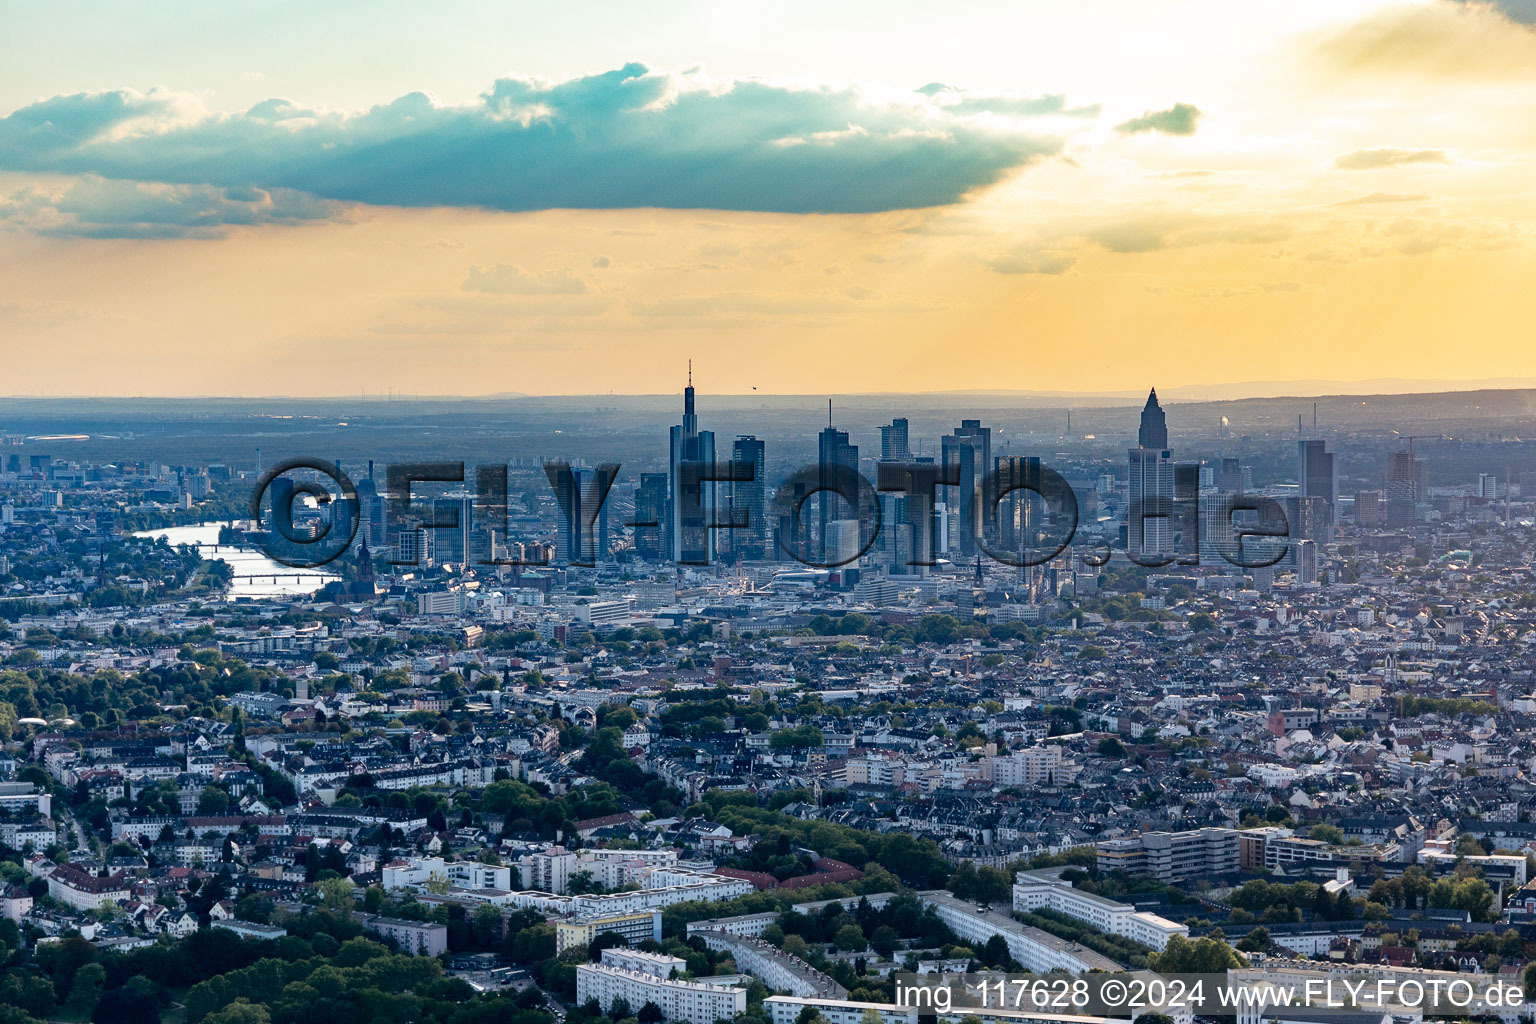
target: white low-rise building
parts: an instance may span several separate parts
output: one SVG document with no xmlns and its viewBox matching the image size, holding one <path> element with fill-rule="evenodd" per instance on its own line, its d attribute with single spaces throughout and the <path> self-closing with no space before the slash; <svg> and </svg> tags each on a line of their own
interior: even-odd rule
<svg viewBox="0 0 1536 1024">
<path fill-rule="evenodd" d="M 1092 970 L 1113 971 L 1123 970 L 1122 965 L 1094 951 L 1018 921 L 1011 916 L 957 898 L 950 892 L 940 890 L 922 892 L 917 894 L 966 945 L 979 949 L 995 936 L 1001 936 L 1006 943 L 1011 957 L 1031 972 L 1046 972 L 1059 969 L 1072 973 L 1084 973 Z"/>
<path fill-rule="evenodd" d="M 666 978 L 602 964 L 579 964 L 577 968 L 577 1004 L 583 1004 L 591 998 L 607 1013 L 619 999 L 625 1000 L 632 1013 L 638 1013 L 648 1002 L 659 1008 L 665 1021 L 687 1021 L 691 1024 L 711 1024 L 720 1019 L 731 1020 L 746 1011 L 747 995 L 744 988 L 728 988 L 688 981 Z"/>
<path fill-rule="evenodd" d="M 689 935 L 700 937 L 712 951 L 729 951 L 738 968 L 762 980 L 770 989 L 795 995 L 846 998 L 847 990 L 829 976 L 815 969 L 809 964 L 761 939 L 734 935 L 725 932 L 704 930 Z"/>
<path fill-rule="evenodd" d="M 601 952 L 601 964 L 664 978 L 679 976 L 687 971 L 686 961 L 678 957 L 622 947 L 610 947 Z"/>
<path fill-rule="evenodd" d="M 1160 952 L 1174 936 L 1188 936 L 1190 930 L 1186 926 L 1152 913 L 1138 911 L 1135 907 L 1079 890 L 1061 877 L 1059 871 L 1019 871 L 1013 889 L 1014 910 L 1028 912 L 1046 909 L 1069 916 L 1088 924 L 1104 933 L 1126 937 Z"/>
<path fill-rule="evenodd" d="M 95 910 L 108 903 L 123 903 L 130 897 L 130 891 L 126 876 L 121 872 L 100 876 L 91 874 L 72 864 L 63 864 L 54 869 L 47 877 L 50 896 L 78 910 Z"/>
<path fill-rule="evenodd" d="M 510 867 L 473 861 L 446 861 L 441 858 L 412 858 L 405 860 L 392 862 L 383 866 L 381 882 L 387 891 L 421 887 L 436 882 L 463 889 L 487 889 L 510 890 L 512 886 L 512 871 Z"/>
</svg>

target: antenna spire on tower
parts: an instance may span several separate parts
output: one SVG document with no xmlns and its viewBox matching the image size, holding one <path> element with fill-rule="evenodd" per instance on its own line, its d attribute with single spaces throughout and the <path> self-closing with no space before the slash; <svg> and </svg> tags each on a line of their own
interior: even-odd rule
<svg viewBox="0 0 1536 1024">
<path fill-rule="evenodd" d="M 828 426 L 830 430 L 833 426 L 832 399 L 828 398 Z"/>
<path fill-rule="evenodd" d="M 688 386 L 692 387 L 692 363 L 691 358 L 688 361 Z"/>
</svg>

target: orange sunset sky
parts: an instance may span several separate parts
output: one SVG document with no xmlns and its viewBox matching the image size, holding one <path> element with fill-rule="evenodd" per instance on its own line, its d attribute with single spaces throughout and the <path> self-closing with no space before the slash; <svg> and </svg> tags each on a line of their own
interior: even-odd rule
<svg viewBox="0 0 1536 1024">
<path fill-rule="evenodd" d="M 654 393 L 675 391 L 690 356 L 704 392 L 843 392 L 999 388 L 1080 391 L 1280 379 L 1465 381 L 1536 376 L 1533 220 L 1536 216 L 1536 0 L 1088 3 L 255 4 L 41 5 L 8 14 L 0 110 L 0 394 Z"/>
</svg>

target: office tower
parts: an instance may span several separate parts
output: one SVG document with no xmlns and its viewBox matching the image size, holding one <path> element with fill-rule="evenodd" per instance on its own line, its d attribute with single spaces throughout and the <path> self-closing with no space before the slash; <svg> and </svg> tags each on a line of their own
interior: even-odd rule
<svg viewBox="0 0 1536 1024">
<path fill-rule="evenodd" d="M 1318 576 L 1316 546 L 1312 540 L 1301 540 L 1293 543 L 1292 547 L 1296 554 L 1295 564 L 1298 583 L 1311 584 L 1318 582 Z"/>
<path fill-rule="evenodd" d="M 726 535 L 737 560 L 761 560 L 767 556 L 768 546 L 766 495 L 766 468 L 764 443 L 753 435 L 737 436 L 732 449 L 732 463 L 752 467 L 752 479 L 733 481 L 729 484 L 730 504 L 733 511 L 746 511 L 746 528 L 729 530 Z"/>
<path fill-rule="evenodd" d="M 1241 460 L 1237 458 L 1222 458 L 1217 474 L 1216 485 L 1218 491 L 1228 494 L 1243 494 L 1245 490 Z"/>
<path fill-rule="evenodd" d="M 917 567 L 909 567 L 906 563 L 911 560 L 913 537 L 913 528 L 906 518 L 906 495 L 898 492 L 881 492 L 878 496 L 881 508 L 881 528 L 876 541 L 876 550 L 880 554 L 887 573 L 891 575 L 905 575 Z"/>
<path fill-rule="evenodd" d="M 446 496 L 432 499 L 433 521 L 445 524 L 430 531 L 434 536 L 433 542 L 434 562 L 459 565 L 466 561 L 473 545 L 471 537 L 474 519 L 473 510 L 474 498 L 463 496 Z"/>
<path fill-rule="evenodd" d="M 1033 492 L 1022 488 L 1027 485 L 1040 486 L 1040 461 L 1038 457 L 1000 456 L 994 460 L 995 490 L 983 496 L 983 519 L 995 513 L 996 537 L 992 536 L 988 523 L 984 525 L 986 539 L 1003 551 L 1020 556 L 1027 554 L 1034 544 L 1035 514 L 1030 500 Z"/>
<path fill-rule="evenodd" d="M 842 466 L 856 473 L 858 468 L 858 447 L 850 443 L 848 433 L 836 430 L 832 423 L 831 401 L 828 401 L 828 425 L 818 436 L 818 452 L 819 484 L 823 489 L 817 494 L 820 549 L 824 554 L 832 553 L 831 523 L 851 519 L 861 521 L 863 512 L 851 506 L 842 498 L 826 488 L 832 487 L 835 481 L 833 467 Z"/>
<path fill-rule="evenodd" d="M 1387 509 L 1386 514 L 1386 525 L 1390 528 L 1399 528 L 1413 525 L 1417 520 L 1417 509 L 1420 498 L 1415 460 L 1410 452 L 1395 452 L 1388 455 L 1386 486 Z"/>
<path fill-rule="evenodd" d="M 642 473 L 635 497 L 635 523 L 651 523 L 656 525 L 636 526 L 634 530 L 634 548 L 638 557 L 652 561 L 664 561 L 670 556 L 669 536 L 666 532 L 669 476 L 664 473 Z"/>
<path fill-rule="evenodd" d="M 305 507 L 303 502 L 295 502 L 296 493 L 292 477 L 278 476 L 271 481 L 269 488 L 271 512 L 268 528 L 275 540 L 288 537 L 307 538 L 313 535 L 314 525 L 306 521 L 294 522 L 293 516 L 296 509 L 303 515 Z"/>
<path fill-rule="evenodd" d="M 1335 521 L 1334 510 L 1337 503 L 1337 490 L 1338 482 L 1335 455 L 1327 452 L 1325 442 L 1320 440 L 1303 440 L 1298 442 L 1298 473 L 1299 493 L 1304 497 L 1316 497 L 1326 502 L 1326 525 L 1330 525 Z"/>
<path fill-rule="evenodd" d="M 1165 413 L 1160 405 L 1154 388 L 1149 391 L 1149 397 L 1142 412 L 1138 434 L 1138 447 L 1146 449 L 1164 449 L 1169 447 Z"/>
<path fill-rule="evenodd" d="M 385 498 L 378 492 L 374 474 L 374 460 L 368 460 L 368 475 L 356 485 L 359 519 L 358 536 L 375 549 L 382 549 L 385 544 Z"/>
<path fill-rule="evenodd" d="M 432 564 L 432 542 L 434 531 L 422 529 L 415 518 L 410 518 L 395 531 L 392 545 L 394 552 L 391 562 L 400 565 L 413 565 Z"/>
<path fill-rule="evenodd" d="M 861 542 L 860 520 L 856 518 L 832 519 L 827 525 L 826 539 L 823 546 L 825 561 L 835 565 L 851 567 L 859 551 Z"/>
<path fill-rule="evenodd" d="M 1128 451 L 1127 553 L 1134 559 L 1157 560 L 1171 558 L 1174 553 L 1175 513 L 1174 500 L 1174 467 L 1167 444 L 1166 419 L 1153 388 L 1142 413 L 1138 437 L 1139 446 Z"/>
<path fill-rule="evenodd" d="M 1137 448 L 1128 451 L 1129 475 L 1127 522 L 1127 552 L 1148 559 L 1167 558 L 1173 554 L 1174 515 L 1174 466 L 1169 449 L 1154 450 Z"/>
<path fill-rule="evenodd" d="M 891 424 L 881 427 L 881 462 L 902 462 L 910 460 L 909 435 L 909 421 L 905 418 L 894 418 Z"/>
<path fill-rule="evenodd" d="M 815 559 L 819 550 L 809 543 L 809 529 L 806 506 L 810 487 L 803 477 L 792 477 L 776 495 L 775 508 L 784 510 L 777 517 L 774 532 L 775 536 L 773 557 L 777 558 L 780 547 L 801 560 Z"/>
<path fill-rule="evenodd" d="M 1373 490 L 1357 492 L 1355 496 L 1354 509 L 1354 520 L 1357 527 L 1367 528 L 1380 526 L 1383 522 L 1382 496 L 1380 491 Z"/>
<path fill-rule="evenodd" d="M 699 430 L 690 360 L 688 382 L 684 394 L 684 413 L 682 423 L 670 429 L 668 524 L 671 557 L 679 563 L 701 565 L 711 561 L 711 532 L 709 524 L 715 521 L 718 485 L 708 480 L 700 485 L 700 500 L 696 508 L 684 508 L 681 469 L 684 462 L 700 463 L 712 467 L 715 459 L 714 432 Z"/>
<path fill-rule="evenodd" d="M 982 519 L 981 483 L 992 464 L 990 445 L 990 428 L 981 426 L 979 419 L 964 420 L 954 432 L 941 438 L 941 458 L 943 466 L 959 468 L 959 482 L 957 486 L 945 488 L 947 506 L 958 507 L 957 535 L 950 538 L 961 556 L 969 558 L 977 552 L 975 540 L 980 534 Z"/>
<path fill-rule="evenodd" d="M 508 472 L 505 463 L 493 465 L 482 465 L 475 468 L 475 493 L 471 500 L 472 516 L 469 532 L 470 544 L 466 562 L 481 572 L 493 572 L 492 566 L 499 560 L 505 561 L 508 525 L 507 506 Z"/>
<path fill-rule="evenodd" d="M 1498 496 L 1498 479 L 1495 474 L 1479 474 L 1478 497 L 1487 500 L 1495 500 Z"/>
<path fill-rule="evenodd" d="M 595 565 L 607 559 L 609 550 L 609 526 L 607 493 L 612 481 L 611 470 L 605 469 L 567 469 L 557 474 L 554 481 L 559 511 L 556 555 L 557 560 L 572 564 Z M 584 536 L 585 523 L 594 516 L 591 505 L 596 505 L 596 515 L 591 527 L 591 537 Z"/>
<path fill-rule="evenodd" d="M 1180 564 L 1199 564 L 1201 532 L 1199 493 L 1202 466 L 1198 463 L 1179 463 L 1174 466 L 1174 528 L 1176 532 L 1175 542 Z"/>
<path fill-rule="evenodd" d="M 1283 502 L 1288 526 L 1287 535 L 1293 543 L 1288 547 L 1287 560 L 1292 567 L 1300 565 L 1300 550 L 1296 542 L 1305 540 L 1311 542 L 1326 541 L 1330 530 L 1328 522 L 1329 513 L 1325 501 L 1319 497 L 1289 496 Z"/>
<path fill-rule="evenodd" d="M 325 517 L 329 525 L 329 529 L 326 535 L 326 545 L 339 553 L 345 549 L 340 541 L 346 537 L 356 517 L 360 517 L 360 498 L 336 497 L 326 506 Z M 352 539 L 356 539 L 355 533 Z"/>
<path fill-rule="evenodd" d="M 937 541 L 941 531 L 936 506 L 931 494 L 919 490 L 910 492 L 885 491 L 878 494 L 882 513 L 881 528 L 876 541 L 889 575 L 926 577 L 935 559 Z M 881 462 L 901 462 L 933 465 L 932 457 L 912 459 L 908 450 L 904 457 L 890 458 L 882 457 Z M 902 435 L 905 439 L 905 420 L 897 420 L 903 427 Z M 888 449 L 899 454 L 904 446 Z"/>
</svg>

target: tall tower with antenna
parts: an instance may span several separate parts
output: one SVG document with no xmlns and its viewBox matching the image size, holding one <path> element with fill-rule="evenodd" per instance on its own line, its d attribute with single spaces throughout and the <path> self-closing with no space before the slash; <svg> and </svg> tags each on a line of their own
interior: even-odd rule
<svg viewBox="0 0 1536 1024">
<path fill-rule="evenodd" d="M 682 564 L 705 565 L 711 562 L 711 532 L 709 524 L 715 521 L 718 489 L 715 483 L 707 481 L 702 484 L 701 500 L 698 508 L 684 508 L 681 499 L 681 475 L 684 462 L 713 464 L 715 457 L 714 432 L 699 430 L 691 363 L 689 359 L 682 422 L 670 429 L 667 519 L 665 534 L 670 540 L 670 552 L 673 559 Z"/>
</svg>

